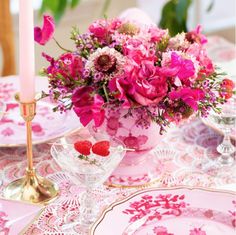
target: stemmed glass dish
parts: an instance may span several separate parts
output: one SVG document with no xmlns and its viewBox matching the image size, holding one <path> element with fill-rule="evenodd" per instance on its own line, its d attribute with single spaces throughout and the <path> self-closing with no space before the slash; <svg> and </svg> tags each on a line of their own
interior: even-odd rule
<svg viewBox="0 0 236 235">
<path fill-rule="evenodd" d="M 221 166 L 229 166 L 233 164 L 234 160 L 233 153 L 235 152 L 235 148 L 233 144 L 231 142 L 230 136 L 232 128 L 234 128 L 236 123 L 236 108 L 234 102 L 230 102 L 229 104 L 226 104 L 226 106 L 222 108 L 222 110 L 221 114 L 210 114 L 209 118 L 210 118 L 213 123 L 222 131 L 224 135 L 223 140 L 221 144 L 217 146 L 217 151 L 221 154 L 217 161 L 220 165 Z"/>
<path fill-rule="evenodd" d="M 96 202 L 93 198 L 93 190 L 97 187 L 104 183 L 109 176 L 112 172 L 118 165 L 122 159 L 125 153 L 124 147 L 121 142 L 116 139 L 99 139 L 102 140 L 108 140 L 110 143 L 110 154 L 105 157 L 97 155 L 92 152 L 89 156 L 85 158 L 81 158 L 80 154 L 75 150 L 73 144 L 75 141 L 75 139 L 64 138 L 53 144 L 51 149 L 51 153 L 53 157 L 58 164 L 64 171 L 68 172 L 72 180 L 75 184 L 79 184 L 83 185 L 86 189 L 84 193 L 80 197 L 80 206 L 79 225 L 87 230 L 92 223 L 96 220 L 99 210 L 98 206 Z M 91 138 L 89 140 L 93 143 L 98 141 Z M 84 139 L 78 138 L 77 137 L 76 141 Z"/>
</svg>

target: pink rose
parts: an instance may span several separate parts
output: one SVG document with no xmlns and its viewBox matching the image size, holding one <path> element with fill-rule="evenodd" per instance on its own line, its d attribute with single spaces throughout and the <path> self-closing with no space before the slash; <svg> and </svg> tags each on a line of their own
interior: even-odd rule
<svg viewBox="0 0 236 235">
<path fill-rule="evenodd" d="M 105 39 L 107 35 L 108 31 L 108 24 L 106 20 L 98 20 L 94 22 L 89 26 L 89 31 L 96 37 L 101 40 Z"/>
<path fill-rule="evenodd" d="M 105 116 L 105 112 L 102 106 L 103 106 L 104 102 L 103 98 L 100 95 L 96 94 L 94 96 L 93 92 L 94 92 L 93 88 L 88 86 L 89 87 L 80 87 L 75 90 L 72 95 L 72 102 L 74 107 L 73 108 L 75 112 L 80 119 L 80 121 L 85 127 L 90 121 L 94 120 L 95 126 L 98 127 L 103 123 Z"/>
<path fill-rule="evenodd" d="M 197 111 L 198 109 L 198 101 L 202 100 L 205 96 L 205 95 L 204 91 L 200 89 L 182 88 L 179 90 L 170 92 L 169 94 L 169 98 L 172 100 L 177 100 L 181 99 L 184 103 L 191 107 L 193 110 Z"/>
<path fill-rule="evenodd" d="M 166 80 L 163 76 L 158 78 L 137 80 L 133 83 L 134 90 L 135 90 L 133 94 L 129 94 L 130 97 L 139 104 L 145 106 L 158 104 L 162 99 L 166 96 L 168 87 L 167 86 Z"/>
<path fill-rule="evenodd" d="M 156 72 L 156 67 L 155 67 L 153 62 L 151 61 L 143 61 L 140 67 L 140 69 L 138 73 L 138 77 L 143 79 L 150 78 L 154 76 Z"/>
<path fill-rule="evenodd" d="M 123 102 L 127 108 L 130 103 L 135 102 L 141 105 L 154 105 L 159 103 L 166 95 L 168 90 L 168 87 L 165 76 L 159 76 L 158 71 L 154 65 L 155 63 L 147 60 L 142 62 L 140 68 L 139 66 L 133 67 L 135 66 L 126 66 L 126 71 L 124 77 L 114 79 L 110 81 L 109 86 L 110 91 L 116 93 L 116 97 Z"/>
<path fill-rule="evenodd" d="M 141 66 L 137 72 L 136 78 L 133 79 L 132 82 L 134 93 L 129 95 L 139 104 L 143 105 L 147 105 L 158 104 L 166 95 L 168 90 L 168 86 L 165 77 L 158 74 L 156 68 L 153 63 L 154 62 L 147 61 L 143 61 L 145 62 L 142 62 Z"/>
<path fill-rule="evenodd" d="M 35 27 L 34 30 L 34 40 L 41 45 L 45 45 L 53 36 L 55 29 L 55 25 L 54 20 L 51 16 L 47 15 L 44 15 L 43 18 L 43 25 L 42 29 L 39 27 Z"/>
</svg>

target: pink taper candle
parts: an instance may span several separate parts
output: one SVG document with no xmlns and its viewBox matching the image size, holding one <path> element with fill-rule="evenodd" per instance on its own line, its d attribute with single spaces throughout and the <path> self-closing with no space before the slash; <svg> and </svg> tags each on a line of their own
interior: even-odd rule
<svg viewBox="0 0 236 235">
<path fill-rule="evenodd" d="M 20 5 L 19 10 L 19 63 L 20 85 L 20 102 L 30 102 L 34 100 L 35 96 L 35 70 L 34 41 L 34 30 L 33 9 L 32 0 L 19 0 Z"/>
</svg>

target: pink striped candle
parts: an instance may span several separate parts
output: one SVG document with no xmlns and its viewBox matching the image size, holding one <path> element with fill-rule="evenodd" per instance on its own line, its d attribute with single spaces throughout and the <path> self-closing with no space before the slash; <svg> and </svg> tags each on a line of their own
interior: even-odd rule
<svg viewBox="0 0 236 235">
<path fill-rule="evenodd" d="M 20 102 L 30 102 L 34 100 L 35 96 L 35 66 L 34 43 L 34 24 L 33 9 L 32 0 L 19 0 L 19 5 L 20 3 L 19 10 L 19 63 L 20 85 Z"/>
</svg>

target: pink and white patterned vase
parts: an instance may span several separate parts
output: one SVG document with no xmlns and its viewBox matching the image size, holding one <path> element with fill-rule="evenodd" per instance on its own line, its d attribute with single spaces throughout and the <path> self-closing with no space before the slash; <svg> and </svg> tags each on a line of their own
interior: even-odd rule
<svg viewBox="0 0 236 235">
<path fill-rule="evenodd" d="M 154 156 L 149 152 L 156 147 L 161 140 L 162 137 L 159 133 L 160 127 L 156 123 L 148 121 L 148 117 L 143 115 L 142 111 L 138 109 L 131 114 L 128 114 L 128 110 L 124 110 L 117 108 L 110 108 L 106 110 L 106 115 L 105 120 L 102 125 L 96 128 L 93 124 L 89 125 L 89 131 L 95 138 L 100 139 L 99 134 L 105 135 L 103 133 L 121 140 L 128 149 L 132 149 L 132 151 L 127 150 L 126 154 L 118 167 L 109 178 L 107 182 L 108 185 L 117 186 L 127 186 L 131 187 L 142 186 L 150 183 L 159 177 L 159 173 L 157 171 Z"/>
</svg>

